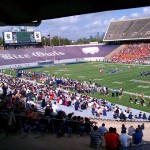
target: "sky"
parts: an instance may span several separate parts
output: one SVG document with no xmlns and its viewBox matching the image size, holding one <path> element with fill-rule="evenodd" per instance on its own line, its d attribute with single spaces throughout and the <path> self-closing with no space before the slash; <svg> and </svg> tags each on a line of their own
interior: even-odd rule
<svg viewBox="0 0 150 150">
<path fill-rule="evenodd" d="M 150 6 L 146 7 L 144 7 L 128 9 L 117 10 L 109 11 L 94 13 L 79 15 L 67 17 L 60 18 L 48 20 L 43 20 L 41 24 L 37 27 L 33 27 L 33 30 L 36 31 L 40 31 L 42 35 L 43 36 L 47 36 L 49 33 L 51 37 L 55 36 L 59 36 L 63 38 L 67 38 L 72 40 L 76 40 L 80 38 L 90 38 L 90 34 L 91 35 L 94 37 L 98 31 L 100 35 L 103 33 L 105 33 L 108 27 L 110 21 L 117 20 L 131 19 L 135 18 L 139 18 L 150 17 Z M 13 27 L 9 27 L 5 26 L 6 27 L 0 27 L 0 33 L 2 33 L 4 31 L 9 30 Z"/>
</svg>

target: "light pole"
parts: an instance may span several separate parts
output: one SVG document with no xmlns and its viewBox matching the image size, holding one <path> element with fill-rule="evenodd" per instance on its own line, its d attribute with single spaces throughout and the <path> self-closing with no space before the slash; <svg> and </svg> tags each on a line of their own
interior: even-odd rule
<svg viewBox="0 0 150 150">
<path fill-rule="evenodd" d="M 55 53 L 54 55 L 54 63 L 55 61 Z M 54 51 L 54 44 L 53 46 L 53 53 Z"/>
<path fill-rule="evenodd" d="M 49 37 L 50 47 L 51 45 L 51 36 L 49 36 Z"/>
<path fill-rule="evenodd" d="M 44 40 L 45 44 L 44 46 L 45 52 L 45 61 L 47 61 L 46 48 L 46 38 L 44 36 Z"/>
<path fill-rule="evenodd" d="M 59 47 L 60 45 L 60 36 L 59 38 Z"/>
</svg>

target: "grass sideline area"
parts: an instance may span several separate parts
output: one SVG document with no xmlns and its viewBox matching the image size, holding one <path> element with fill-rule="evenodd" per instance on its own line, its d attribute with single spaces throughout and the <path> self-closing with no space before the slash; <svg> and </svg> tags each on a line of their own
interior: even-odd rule
<svg viewBox="0 0 150 150">
<path fill-rule="evenodd" d="M 146 102 L 150 101 L 150 76 L 144 77 L 139 75 L 141 71 L 146 71 L 150 70 L 150 66 L 148 65 L 142 65 L 122 64 L 114 63 L 94 62 L 87 62 L 89 63 L 68 64 L 46 67 L 42 68 L 30 69 L 26 71 L 33 72 L 42 72 L 46 74 L 52 74 L 58 77 L 65 77 L 73 79 L 77 79 L 81 81 L 82 82 L 86 81 L 87 83 L 90 79 L 93 83 L 97 83 L 103 86 L 106 86 L 111 89 L 120 89 L 121 86 L 125 92 L 120 100 L 119 99 L 115 97 L 111 97 L 111 91 L 109 92 L 109 96 L 99 95 L 101 94 L 97 93 L 90 95 L 92 97 L 102 98 L 114 103 L 126 106 L 137 109 L 143 111 L 150 112 L 150 107 L 145 106 L 141 106 L 141 104 L 133 104 L 135 103 L 130 104 L 129 101 L 130 93 L 133 93 L 133 101 L 135 97 L 134 94 L 140 94 L 144 93 Z M 5 73 L 10 75 L 17 75 L 12 72 L 6 70 L 5 69 Z M 102 70 L 102 68 L 104 72 L 102 74 L 98 71 Z M 66 67 L 66 72 L 65 70 Z M 140 100 L 140 95 L 139 98 Z"/>
</svg>

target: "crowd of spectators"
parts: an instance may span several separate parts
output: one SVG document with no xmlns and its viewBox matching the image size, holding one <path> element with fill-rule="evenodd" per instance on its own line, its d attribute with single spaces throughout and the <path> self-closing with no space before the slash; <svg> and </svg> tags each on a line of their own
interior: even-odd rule
<svg viewBox="0 0 150 150">
<path fill-rule="evenodd" d="M 132 125 L 127 129 L 125 126 L 125 124 L 122 124 L 121 130 L 121 134 L 117 133 L 117 129 L 114 127 L 109 127 L 109 129 L 106 128 L 104 123 L 103 122 L 102 126 L 98 127 L 99 126 L 94 126 L 92 132 L 91 130 L 90 136 L 91 142 L 90 140 L 91 147 L 96 148 L 100 147 L 101 145 L 105 143 L 107 150 L 116 150 L 122 147 L 122 148 L 131 147 L 133 145 L 141 145 L 143 143 L 142 139 L 144 135 L 143 136 L 143 131 L 145 128 L 144 123 L 141 124 L 143 125 L 138 125 L 135 129 Z"/>
<path fill-rule="evenodd" d="M 148 43 L 141 43 L 139 44 L 130 44 L 126 45 L 124 49 L 114 54 L 113 55 L 111 59 L 114 62 L 120 62 L 129 63 L 135 60 L 145 60 L 143 59 L 150 56 L 150 44 Z"/>
<path fill-rule="evenodd" d="M 97 132 L 96 122 L 91 121 L 88 117 L 76 116 L 72 113 L 67 114 L 63 111 L 58 108 L 57 103 L 68 106 L 74 105 L 76 111 L 84 109 L 90 106 L 93 116 L 95 112 L 98 117 L 102 114 L 105 116 L 107 111 L 111 111 L 115 108 L 111 104 L 105 100 L 101 100 L 80 94 L 76 93 L 72 93 L 61 88 L 55 87 L 50 84 L 39 84 L 35 82 L 28 81 L 20 78 L 0 74 L 0 84 L 1 88 L 0 93 L 0 123 L 1 121 L 0 127 L 1 131 L 7 132 L 7 133 L 11 131 L 16 132 L 21 131 L 29 133 L 29 128 L 33 130 L 38 130 L 44 134 L 46 132 L 50 132 L 56 134 L 58 138 L 64 136 L 65 134 L 69 137 L 71 137 L 72 133 L 76 133 L 79 137 L 86 133 L 88 135 L 92 136 L 92 132 Z M 106 141 L 106 147 L 109 148 L 107 140 L 109 141 L 109 133 L 112 133 L 112 129 L 107 130 L 103 124 L 99 129 L 99 133 L 95 136 L 99 137 L 104 136 Z M 39 110 L 37 103 L 42 102 Z M 96 112 L 92 109 L 95 104 Z M 135 130 L 135 134 L 136 133 L 140 132 L 138 131 Z M 43 111 L 38 111 L 42 108 Z M 125 134 L 123 129 L 122 134 Z M 108 132 L 108 134 L 105 135 L 105 132 Z M 135 136 L 133 139 L 137 138 Z M 138 145 L 141 141 L 137 143 Z M 116 108 L 119 109 L 119 107 Z"/>
</svg>

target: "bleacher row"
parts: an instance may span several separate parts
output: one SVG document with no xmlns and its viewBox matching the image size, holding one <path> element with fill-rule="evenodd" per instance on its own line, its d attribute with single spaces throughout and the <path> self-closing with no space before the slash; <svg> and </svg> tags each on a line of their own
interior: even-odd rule
<svg viewBox="0 0 150 150">
<path fill-rule="evenodd" d="M 119 21 L 112 21 L 110 24 L 104 39 L 104 41 L 108 41 L 111 40 L 109 41 L 121 40 L 125 39 L 126 40 L 130 39 L 149 38 L 150 36 L 150 18 L 144 18 L 140 19 L 142 18 L 138 19 L 123 20 Z"/>
</svg>

